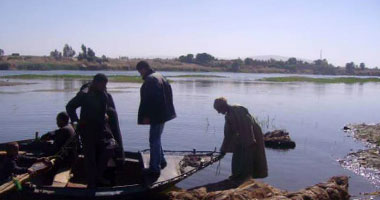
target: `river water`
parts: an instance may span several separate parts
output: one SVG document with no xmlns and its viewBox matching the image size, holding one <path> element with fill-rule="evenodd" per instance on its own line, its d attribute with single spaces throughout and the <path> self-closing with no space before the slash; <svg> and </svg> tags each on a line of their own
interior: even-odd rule
<svg viewBox="0 0 380 200">
<path fill-rule="evenodd" d="M 244 105 L 261 123 L 264 131 L 276 129 L 286 129 L 297 145 L 294 150 L 284 151 L 266 149 L 269 169 L 269 177 L 261 180 L 278 188 L 294 191 L 317 183 L 326 181 L 329 177 L 337 175 L 345 175 L 350 176 L 350 193 L 356 196 L 363 192 L 372 192 L 380 188 L 361 176 L 342 168 L 337 161 L 350 152 L 365 148 L 363 144 L 354 140 L 343 132 L 342 128 L 346 123 L 373 122 L 379 122 L 380 116 L 380 83 L 350 84 L 279 83 L 263 82 L 257 81 L 258 78 L 285 75 L 273 74 L 212 73 L 171 72 L 161 72 L 166 76 L 190 74 L 220 75 L 226 78 L 170 78 L 174 96 L 174 102 L 178 117 L 165 125 L 162 141 L 164 149 L 173 150 L 213 150 L 220 147 L 223 137 L 224 117 L 216 112 L 213 108 L 213 101 L 216 97 L 225 96 L 230 103 Z M 0 142 L 4 142 L 32 138 L 36 131 L 43 133 L 56 128 L 55 119 L 57 113 L 64 110 L 66 104 L 77 92 L 83 81 L 63 80 L 8 80 L 12 81 L 34 83 L 29 85 L 7 86 L 0 87 Z M 135 83 L 110 83 L 108 85 L 108 90 L 113 96 L 119 115 L 125 150 L 134 151 L 148 148 L 148 127 L 136 125 L 139 100 L 139 89 L 141 84 Z M 188 188 L 225 179 L 229 176 L 230 172 L 231 155 L 227 155 L 220 163 L 220 173 L 217 173 L 217 164 L 201 171 L 178 184 L 179 187 Z M 18 74 L 70 74 L 95 75 L 98 71 L 0 71 L 0 76 Z M 136 72 L 122 72 L 106 71 L 105 74 L 112 74 L 137 75 Z"/>
</svg>

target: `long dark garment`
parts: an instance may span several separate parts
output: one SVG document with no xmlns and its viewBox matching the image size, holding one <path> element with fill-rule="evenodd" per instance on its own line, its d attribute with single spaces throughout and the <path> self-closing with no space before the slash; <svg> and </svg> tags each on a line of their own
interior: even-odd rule
<svg viewBox="0 0 380 200">
<path fill-rule="evenodd" d="M 232 167 L 232 177 L 243 178 L 264 178 L 268 176 L 267 162 L 265 152 L 263 137 L 262 131 L 260 127 L 249 113 L 247 109 L 238 105 L 229 106 L 229 110 L 225 117 L 226 121 L 225 126 L 225 135 L 221 149 L 224 152 L 233 152 Z"/>
<path fill-rule="evenodd" d="M 109 123 L 106 118 L 107 108 L 114 104 L 110 101 L 110 95 L 106 92 L 101 92 L 91 91 L 90 87 L 82 90 L 66 105 L 67 112 L 73 122 L 78 121 L 78 118 L 76 114 L 76 109 L 81 106 L 81 111 L 78 131 L 81 137 L 83 147 L 84 159 L 87 177 L 88 187 L 91 188 L 96 186 L 96 180 L 101 178 L 106 167 L 109 159 L 113 156 L 113 152 L 117 145 L 110 128 Z"/>
<path fill-rule="evenodd" d="M 111 106 L 108 107 L 107 112 L 107 113 L 109 117 L 109 125 L 113 136 L 117 143 L 117 146 L 115 150 L 116 163 L 118 166 L 122 166 L 124 162 L 125 156 L 124 152 L 123 145 L 122 137 L 119 125 L 118 115 L 114 105 L 113 102 L 113 100 L 111 98 L 113 107 Z"/>
<path fill-rule="evenodd" d="M 114 156 L 114 152 L 115 144 L 113 138 L 109 138 L 105 137 L 105 136 L 110 134 L 110 130 L 103 130 L 103 133 L 98 131 L 96 126 L 89 126 L 83 129 L 80 129 L 83 148 L 84 160 L 86 175 L 89 189 L 96 186 L 96 181 L 102 178 L 105 170 L 107 166 L 108 160 Z M 101 134 L 94 137 L 87 137 L 91 134 Z"/>
</svg>

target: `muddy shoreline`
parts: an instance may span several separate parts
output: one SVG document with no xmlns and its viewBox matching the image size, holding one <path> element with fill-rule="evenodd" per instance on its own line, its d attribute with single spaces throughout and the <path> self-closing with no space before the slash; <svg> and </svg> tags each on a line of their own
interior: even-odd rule
<svg viewBox="0 0 380 200">
<path fill-rule="evenodd" d="M 372 183 L 376 185 L 380 185 L 380 123 L 376 124 L 367 124 L 364 123 L 360 124 L 351 124 L 347 125 L 343 128 L 345 132 L 349 134 L 357 140 L 364 142 L 367 148 L 359 151 L 350 153 L 343 159 L 338 161 L 343 167 L 352 171 L 359 175 L 363 176 L 367 179 Z"/>
</svg>

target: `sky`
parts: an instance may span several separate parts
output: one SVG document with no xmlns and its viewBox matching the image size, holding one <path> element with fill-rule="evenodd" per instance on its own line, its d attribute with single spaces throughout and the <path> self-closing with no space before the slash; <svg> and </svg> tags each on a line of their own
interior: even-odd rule
<svg viewBox="0 0 380 200">
<path fill-rule="evenodd" d="M 276 55 L 314 60 L 319 59 L 321 49 L 323 58 L 336 65 L 344 66 L 346 62 L 365 63 L 367 67 L 380 67 L 380 0 L 275 0 L 161 0 L 157 1 L 139 0 L 30 0 L 0 0 L 0 47 L 6 54 L 17 53 L 24 55 L 49 55 L 50 51 L 57 49 L 61 51 L 64 45 L 68 44 L 78 52 L 82 43 L 93 49 L 97 56 L 105 55 L 109 57 L 126 56 L 132 58 L 163 57 L 176 57 L 189 53 L 193 54 L 207 52 L 218 58 L 242 58 L 266 55 Z"/>
</svg>

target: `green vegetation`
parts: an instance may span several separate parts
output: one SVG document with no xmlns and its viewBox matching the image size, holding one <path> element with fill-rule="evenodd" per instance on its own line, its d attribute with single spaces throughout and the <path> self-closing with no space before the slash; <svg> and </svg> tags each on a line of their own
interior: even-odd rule
<svg viewBox="0 0 380 200">
<path fill-rule="evenodd" d="M 288 77 L 272 77 L 260 79 L 258 80 L 262 81 L 281 82 L 304 82 L 323 83 L 357 83 L 376 82 L 380 82 L 380 78 L 365 78 L 347 77 L 327 78 L 316 78 L 297 76 L 290 76 Z"/>
<path fill-rule="evenodd" d="M 85 75 L 74 75 L 70 74 L 60 75 L 46 75 L 28 74 L 24 74 L 22 75 L 4 76 L 0 78 L 4 78 L 21 79 L 66 79 L 85 80 L 91 80 L 93 76 Z M 109 81 L 112 82 L 124 82 L 139 83 L 143 82 L 140 76 L 132 76 L 114 75 L 110 75 L 112 76 L 108 76 Z"/>
<path fill-rule="evenodd" d="M 142 83 L 143 81 L 141 77 L 139 76 L 125 76 L 119 75 L 116 75 L 112 76 L 108 76 L 108 77 L 111 82 L 123 82 L 138 83 Z"/>
<path fill-rule="evenodd" d="M 66 79 L 85 80 L 91 80 L 93 76 L 87 75 L 66 74 L 62 75 L 51 75 L 29 74 L 24 74 L 22 75 L 16 75 L 4 76 L 0 77 L 0 78 L 13 79 Z M 110 82 L 125 82 L 138 83 L 142 83 L 143 81 L 140 76 L 136 76 L 114 75 L 109 75 L 108 78 Z M 175 76 L 168 76 L 168 78 L 220 78 L 225 78 L 225 76 L 211 75 L 177 75 Z"/>
<path fill-rule="evenodd" d="M 108 62 L 108 58 L 104 55 L 102 57 L 98 57 L 95 55 L 95 51 L 90 48 L 87 48 L 83 43 L 81 47 L 82 52 L 79 53 L 77 57 L 77 59 L 81 61 L 84 60 L 90 62 L 95 62 L 99 64 L 104 64 L 102 63 Z M 50 57 L 54 58 L 56 60 L 62 60 L 62 58 L 70 58 L 70 59 L 74 58 L 74 57 L 76 53 L 74 49 L 73 51 L 73 48 L 67 44 L 65 44 L 65 45 L 62 52 L 61 52 L 56 49 L 55 50 L 50 52 Z"/>
<path fill-rule="evenodd" d="M 166 77 L 170 78 L 226 78 L 226 76 L 212 75 L 205 75 L 197 74 L 195 75 L 181 75 L 169 76 Z"/>
<path fill-rule="evenodd" d="M 365 62 L 358 65 L 353 62 L 349 62 L 344 66 L 335 66 L 327 61 L 326 59 L 320 59 L 312 61 L 306 61 L 291 57 L 287 60 L 277 60 L 273 59 L 267 60 L 258 60 L 250 58 L 245 58 L 243 61 L 241 58 L 224 60 L 222 59 L 218 59 L 211 55 L 206 53 L 199 53 L 195 56 L 192 54 L 183 55 L 177 58 L 177 60 L 183 63 L 194 64 L 214 68 L 218 68 L 222 71 L 239 72 L 268 73 L 285 73 L 308 74 L 335 75 L 374 75 L 379 76 L 380 72 L 377 68 L 373 69 L 366 68 Z"/>
<path fill-rule="evenodd" d="M 25 85 L 34 84 L 32 83 L 28 83 L 14 82 L 4 81 L 0 80 L 0 86 L 12 86 L 21 85 Z"/>
<path fill-rule="evenodd" d="M 342 66 L 335 66 L 324 59 L 319 59 L 312 61 L 307 61 L 292 57 L 285 60 L 274 60 L 276 59 L 262 60 L 250 58 L 223 59 L 219 59 L 208 53 L 199 53 L 195 54 L 186 54 L 173 59 L 164 59 L 158 58 L 150 59 L 146 59 L 155 70 L 162 71 L 179 71 L 212 72 L 233 72 L 256 73 L 275 73 L 298 74 L 342 75 L 373 76 L 380 76 L 380 71 L 378 67 L 372 68 L 368 68 L 365 63 L 359 63 L 349 62 Z M 129 58 L 125 56 L 117 58 L 110 58 L 104 55 L 98 57 L 94 50 L 88 47 L 83 44 L 78 52 L 66 43 L 61 51 L 56 49 L 50 52 L 50 56 L 39 56 L 21 55 L 17 53 L 10 55 L 6 55 L 0 50 L 0 70 L 136 70 L 135 66 L 142 59 L 136 58 Z"/>
</svg>

